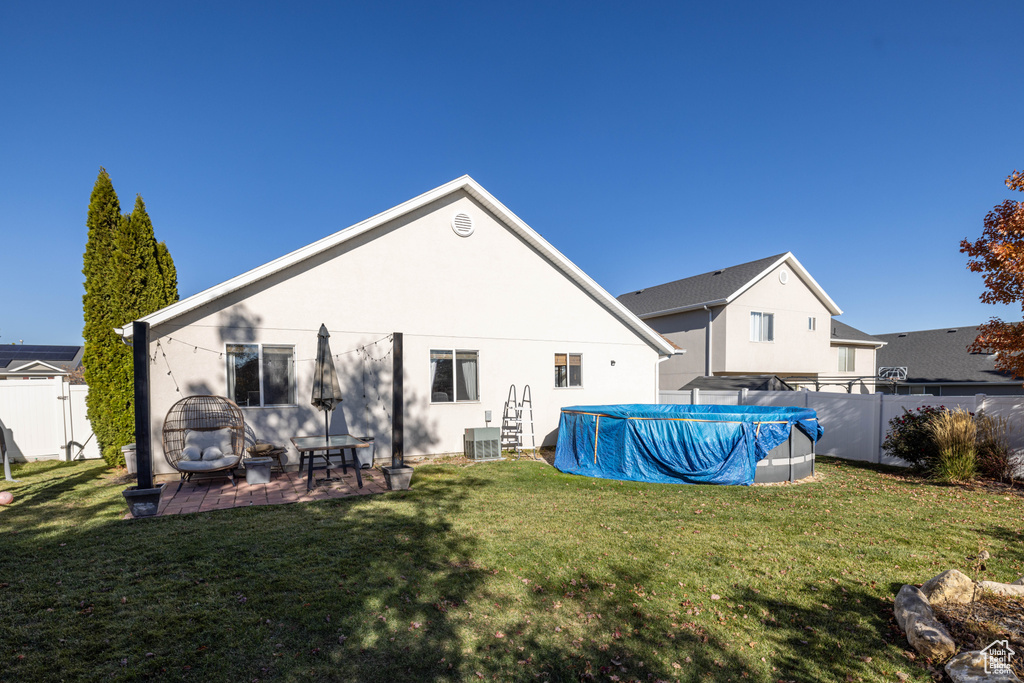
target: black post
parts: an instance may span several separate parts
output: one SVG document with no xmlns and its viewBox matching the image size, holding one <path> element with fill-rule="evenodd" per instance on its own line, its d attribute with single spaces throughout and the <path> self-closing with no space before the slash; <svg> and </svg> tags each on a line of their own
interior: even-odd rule
<svg viewBox="0 0 1024 683">
<path fill-rule="evenodd" d="M 153 489 L 151 445 L 150 393 L 149 354 L 149 323 L 136 321 L 133 324 L 133 339 L 132 343 L 134 379 L 135 427 L 137 474 L 138 478 L 138 489 Z"/>
<path fill-rule="evenodd" d="M 404 399 L 403 376 L 403 333 L 395 332 L 393 336 L 393 386 L 392 391 L 393 395 L 392 420 L 392 468 L 404 467 Z"/>
</svg>

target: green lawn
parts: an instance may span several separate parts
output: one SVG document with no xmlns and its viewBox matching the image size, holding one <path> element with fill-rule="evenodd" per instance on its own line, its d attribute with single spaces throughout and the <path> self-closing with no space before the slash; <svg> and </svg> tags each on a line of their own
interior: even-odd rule
<svg viewBox="0 0 1024 683">
<path fill-rule="evenodd" d="M 1022 498 L 926 484 L 901 472 L 821 458 L 818 484 L 767 487 L 673 486 L 614 482 L 564 475 L 537 461 L 418 467 L 411 492 L 125 522 L 121 484 L 100 464 L 36 463 L 15 468 L 21 483 L 0 483 L 15 494 L 15 503 L 0 510 L 0 680 L 385 681 L 453 680 L 544 681 L 616 680 L 892 681 L 900 671 L 916 681 L 931 680 L 926 664 L 912 660 L 891 616 L 892 596 L 902 583 L 919 583 L 948 567 L 971 571 L 967 557 L 985 546 L 992 554 L 985 577 L 1009 582 L 1024 573 Z"/>
</svg>

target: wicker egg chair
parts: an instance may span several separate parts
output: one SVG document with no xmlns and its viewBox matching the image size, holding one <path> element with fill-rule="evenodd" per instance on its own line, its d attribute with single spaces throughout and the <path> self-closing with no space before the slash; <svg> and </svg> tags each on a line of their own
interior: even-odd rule
<svg viewBox="0 0 1024 683">
<path fill-rule="evenodd" d="M 243 415 L 238 405 L 226 397 L 206 395 L 195 395 L 181 399 L 171 407 L 165 418 L 162 433 L 163 449 L 166 460 L 182 477 L 178 489 L 195 474 L 225 473 L 234 485 L 234 471 L 239 465 L 246 448 L 245 439 L 246 433 Z M 185 446 L 197 446 L 189 452 L 193 454 L 199 449 L 202 458 L 192 460 L 185 451 Z M 214 444 L 221 453 L 220 457 L 206 449 Z"/>
</svg>

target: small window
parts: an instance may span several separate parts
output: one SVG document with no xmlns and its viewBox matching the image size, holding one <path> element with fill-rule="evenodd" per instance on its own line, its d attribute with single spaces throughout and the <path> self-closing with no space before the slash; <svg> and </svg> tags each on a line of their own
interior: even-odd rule
<svg viewBox="0 0 1024 683">
<path fill-rule="evenodd" d="M 582 387 L 582 355 L 570 353 L 555 353 L 555 388 Z"/>
<path fill-rule="evenodd" d="M 761 312 L 751 312 L 750 329 L 750 340 L 754 342 L 770 342 L 774 341 L 774 314 Z"/>
<path fill-rule="evenodd" d="M 462 350 L 436 349 L 430 351 L 431 403 L 471 402 L 479 400 L 479 387 L 478 350 Z"/>
<path fill-rule="evenodd" d="M 808 320 L 808 330 L 811 331 L 815 331 L 816 329 L 816 318 L 814 317 L 809 317 Z"/>
<path fill-rule="evenodd" d="M 853 347 L 842 346 L 838 348 L 838 370 L 841 372 L 851 372 L 855 371 L 855 348 Z"/>
<path fill-rule="evenodd" d="M 253 407 L 295 404 L 294 351 L 292 346 L 244 344 L 230 344 L 226 346 L 227 368 L 227 394 L 237 404 L 242 407 Z"/>
</svg>

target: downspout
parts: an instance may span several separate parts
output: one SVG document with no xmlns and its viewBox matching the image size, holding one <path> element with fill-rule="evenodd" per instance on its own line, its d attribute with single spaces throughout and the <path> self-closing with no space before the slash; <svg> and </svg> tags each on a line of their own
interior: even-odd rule
<svg viewBox="0 0 1024 683">
<path fill-rule="evenodd" d="M 708 312 L 708 318 L 706 336 L 706 361 L 705 376 L 713 376 L 712 365 L 712 345 L 713 341 L 712 326 L 713 321 L 712 312 L 709 306 L 705 305 L 702 307 Z"/>
</svg>

